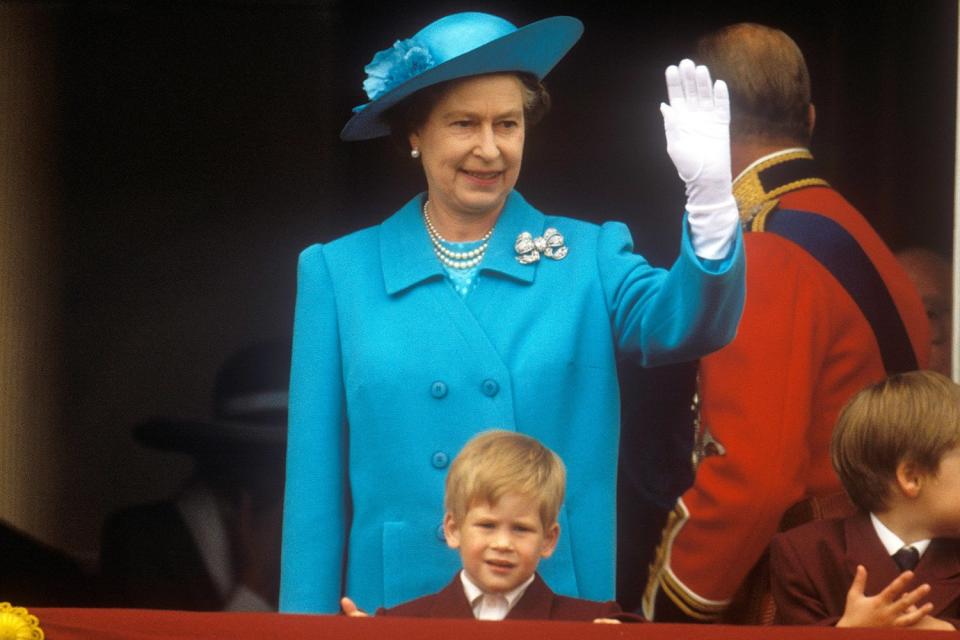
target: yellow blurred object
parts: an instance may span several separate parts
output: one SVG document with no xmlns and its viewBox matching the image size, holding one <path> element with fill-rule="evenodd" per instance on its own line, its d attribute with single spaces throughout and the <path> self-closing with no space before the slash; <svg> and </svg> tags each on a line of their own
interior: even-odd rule
<svg viewBox="0 0 960 640">
<path fill-rule="evenodd" d="M 39 625 L 37 617 L 30 614 L 26 608 L 20 607 L 15 607 L 8 602 L 0 602 L 0 640 L 43 640 L 45 636 Z"/>
</svg>

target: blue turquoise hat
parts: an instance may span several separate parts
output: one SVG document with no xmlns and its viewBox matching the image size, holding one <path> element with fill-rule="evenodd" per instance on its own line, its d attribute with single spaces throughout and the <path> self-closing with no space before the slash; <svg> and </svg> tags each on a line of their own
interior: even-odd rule
<svg viewBox="0 0 960 640">
<path fill-rule="evenodd" d="M 518 28 L 508 21 L 493 15 L 476 12 L 467 12 L 445 16 L 430 24 L 408 39 L 396 41 L 391 48 L 378 52 L 364 70 L 368 74 L 363 86 L 370 101 L 353 109 L 354 114 L 340 133 L 342 140 L 361 140 L 390 135 L 390 127 L 382 117 L 386 110 L 417 91 L 450 80 L 488 73 L 520 71 L 530 73 L 541 80 L 572 47 L 583 33 L 583 25 L 578 19 L 565 16 L 552 17 Z"/>
</svg>

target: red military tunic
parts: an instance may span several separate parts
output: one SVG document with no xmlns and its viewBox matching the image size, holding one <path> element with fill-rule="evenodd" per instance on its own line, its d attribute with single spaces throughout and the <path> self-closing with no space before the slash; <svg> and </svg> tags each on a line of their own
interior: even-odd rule
<svg viewBox="0 0 960 640">
<path fill-rule="evenodd" d="M 745 234 L 747 299 L 737 337 L 730 345 L 702 359 L 700 374 L 701 430 L 713 444 L 698 466 L 694 485 L 681 497 L 664 533 L 644 599 L 644 616 L 658 620 L 715 620 L 721 615 L 745 577 L 766 549 L 786 509 L 805 497 L 829 495 L 843 490 L 831 466 L 829 450 L 832 428 L 840 409 L 853 394 L 886 375 L 877 339 L 863 312 L 837 278 L 803 248 L 779 234 L 762 232 L 765 216 L 777 207 L 818 213 L 841 225 L 861 247 L 885 284 L 902 321 L 920 368 L 927 365 L 929 329 L 921 299 L 888 248 L 861 214 L 823 180 L 809 174 L 813 161 L 808 151 L 793 149 L 761 159 L 739 176 L 733 188 L 743 217 L 755 232 Z"/>
</svg>

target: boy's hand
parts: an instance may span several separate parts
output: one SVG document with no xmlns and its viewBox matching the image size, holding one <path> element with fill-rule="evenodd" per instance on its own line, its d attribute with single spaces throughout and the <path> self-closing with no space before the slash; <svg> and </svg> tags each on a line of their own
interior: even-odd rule
<svg viewBox="0 0 960 640">
<path fill-rule="evenodd" d="M 956 628 L 953 624 L 944 620 L 927 615 L 923 617 L 920 621 L 911 626 L 912 629 L 931 630 L 955 630 Z"/>
<path fill-rule="evenodd" d="M 344 614 L 350 617 L 369 617 L 369 614 L 359 609 L 357 605 L 348 597 L 342 597 L 340 603 Z"/>
<path fill-rule="evenodd" d="M 867 576 L 866 568 L 859 564 L 847 595 L 846 604 L 843 615 L 837 623 L 836 627 L 906 627 L 918 624 L 928 615 L 934 606 L 929 603 L 917 607 L 917 602 L 930 591 L 930 585 L 924 584 L 907 593 L 906 588 L 915 575 L 910 571 L 903 572 L 878 594 L 870 597 L 865 596 L 864 592 Z"/>
</svg>

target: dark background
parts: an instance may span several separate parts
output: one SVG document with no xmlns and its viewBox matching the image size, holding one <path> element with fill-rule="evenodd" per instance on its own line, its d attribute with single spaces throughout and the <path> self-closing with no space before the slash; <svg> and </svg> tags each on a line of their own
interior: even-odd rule
<svg viewBox="0 0 960 640">
<path fill-rule="evenodd" d="M 301 248 L 379 221 L 424 187 L 417 165 L 385 140 L 343 144 L 337 137 L 353 106 L 364 101 L 362 68 L 374 54 L 447 12 L 488 10 L 521 25 L 559 13 L 582 18 L 586 35 L 547 80 L 556 108 L 529 136 L 519 190 L 543 211 L 596 220 L 622 219 L 631 225 L 638 249 L 659 265 L 676 255 L 683 192 L 665 152 L 658 104 L 664 97 L 662 70 L 688 53 L 697 34 L 731 22 L 749 20 L 780 27 L 794 37 L 808 58 L 818 116 L 813 149 L 831 182 L 861 209 L 893 247 L 921 244 L 946 252 L 951 246 L 956 85 L 956 2 L 948 1 L 852 3 L 840 2 L 472 2 L 132 2 L 59 3 L 46 9 L 57 26 L 58 167 L 62 178 L 56 256 L 62 272 L 62 401 L 65 423 L 53 429 L 68 451 L 58 471 L 72 479 L 47 507 L 56 511 L 57 526 L 35 533 L 88 559 L 95 556 L 99 524 L 106 513 L 122 505 L 161 497 L 178 486 L 190 466 L 186 459 L 141 448 L 129 435 L 133 424 L 153 415 L 208 416 L 215 369 L 226 355 L 250 341 L 289 336 L 294 301 L 296 257 Z"/>
</svg>

